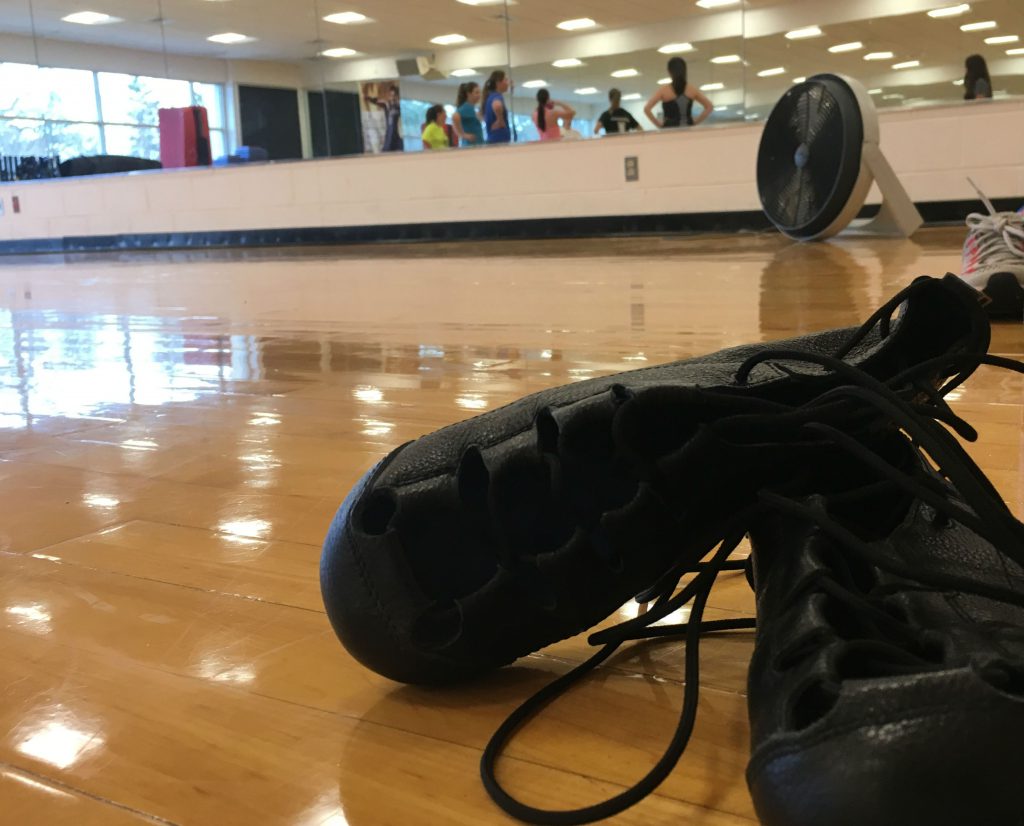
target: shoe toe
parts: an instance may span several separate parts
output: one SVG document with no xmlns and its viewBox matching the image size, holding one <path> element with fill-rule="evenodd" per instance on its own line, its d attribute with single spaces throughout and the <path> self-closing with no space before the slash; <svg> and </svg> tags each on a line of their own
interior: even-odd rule
<svg viewBox="0 0 1024 826">
<path fill-rule="evenodd" d="M 342 644 L 353 657 L 370 669 L 394 681 L 421 684 L 443 683 L 471 676 L 475 670 L 471 665 L 451 660 L 436 651 L 437 646 L 417 638 L 423 617 L 431 615 L 433 603 L 416 582 L 404 554 L 400 538 L 393 523 L 398 503 L 392 491 L 378 483 L 383 473 L 399 452 L 395 451 L 364 475 L 339 507 L 324 542 L 320 568 L 321 591 L 328 617 Z"/>
</svg>

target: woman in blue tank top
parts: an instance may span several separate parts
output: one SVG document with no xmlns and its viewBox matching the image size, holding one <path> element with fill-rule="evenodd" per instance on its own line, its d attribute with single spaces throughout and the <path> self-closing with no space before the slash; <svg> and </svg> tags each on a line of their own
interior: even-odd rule
<svg viewBox="0 0 1024 826">
<path fill-rule="evenodd" d="M 510 87 L 510 82 L 505 72 L 501 70 L 494 70 L 484 85 L 483 97 L 484 101 L 482 115 L 486 127 L 488 144 L 509 143 L 511 139 L 511 130 L 509 124 L 509 116 L 503 95 Z"/>
</svg>

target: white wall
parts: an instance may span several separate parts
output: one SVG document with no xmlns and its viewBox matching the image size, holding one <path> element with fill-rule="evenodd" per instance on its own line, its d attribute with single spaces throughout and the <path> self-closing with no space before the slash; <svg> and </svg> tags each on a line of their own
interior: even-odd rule
<svg viewBox="0 0 1024 826">
<path fill-rule="evenodd" d="M 381 156 L 5 184 L 0 186 L 4 212 L 0 220 L 0 240 L 134 233 L 393 224 L 758 210 L 754 172 L 761 125 L 752 124 L 613 137 L 590 141 Z M 1005 101 L 881 113 L 882 146 L 915 201 L 958 200 L 975 197 L 965 178 L 969 174 L 992 197 L 1024 196 L 1024 101 Z M 624 182 L 624 157 L 639 158 L 640 182 Z M 20 200 L 21 213 L 11 210 L 14 195 Z"/>
</svg>

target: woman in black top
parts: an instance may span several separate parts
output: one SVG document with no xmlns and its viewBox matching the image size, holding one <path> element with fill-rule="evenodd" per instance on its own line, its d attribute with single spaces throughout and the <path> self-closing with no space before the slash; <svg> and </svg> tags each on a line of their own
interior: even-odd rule
<svg viewBox="0 0 1024 826">
<path fill-rule="evenodd" d="M 976 53 L 967 57 L 965 61 L 966 73 L 964 79 L 964 100 L 971 100 L 992 97 L 992 86 L 987 64 L 983 56 Z"/>
<path fill-rule="evenodd" d="M 645 105 L 645 113 L 650 121 L 659 128 L 672 128 L 684 125 L 691 126 L 698 125 L 709 117 L 714 107 L 710 100 L 696 88 L 688 82 L 686 61 L 679 57 L 673 57 L 667 62 L 671 83 L 660 87 Z M 694 100 L 701 105 L 702 111 L 695 119 L 691 113 Z M 654 108 L 660 101 L 662 105 L 663 115 L 660 120 L 654 117 Z"/>
<path fill-rule="evenodd" d="M 640 125 L 629 111 L 621 107 L 621 91 L 613 88 L 609 92 L 610 108 L 601 114 L 595 126 L 594 135 L 599 134 L 603 129 L 606 134 L 624 133 L 631 131 L 643 131 Z"/>
</svg>

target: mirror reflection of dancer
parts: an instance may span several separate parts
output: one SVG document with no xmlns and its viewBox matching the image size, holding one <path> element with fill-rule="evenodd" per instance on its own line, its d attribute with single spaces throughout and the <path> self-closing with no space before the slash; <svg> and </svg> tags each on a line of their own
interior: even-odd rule
<svg viewBox="0 0 1024 826">
<path fill-rule="evenodd" d="M 495 69 L 485 83 L 482 96 L 484 101 L 482 115 L 486 128 L 486 140 L 487 144 L 508 143 L 512 141 L 512 133 L 509 125 L 508 114 L 505 104 L 504 93 L 510 91 L 510 80 L 504 71 Z"/>
<path fill-rule="evenodd" d="M 375 105 L 384 111 L 386 122 L 386 130 L 381 152 L 397 152 L 404 151 L 404 141 L 401 135 L 400 122 L 401 115 L 399 91 L 396 85 L 392 84 L 388 90 L 388 97 L 386 101 L 381 101 L 378 97 L 366 96 L 366 103 Z"/>
</svg>

